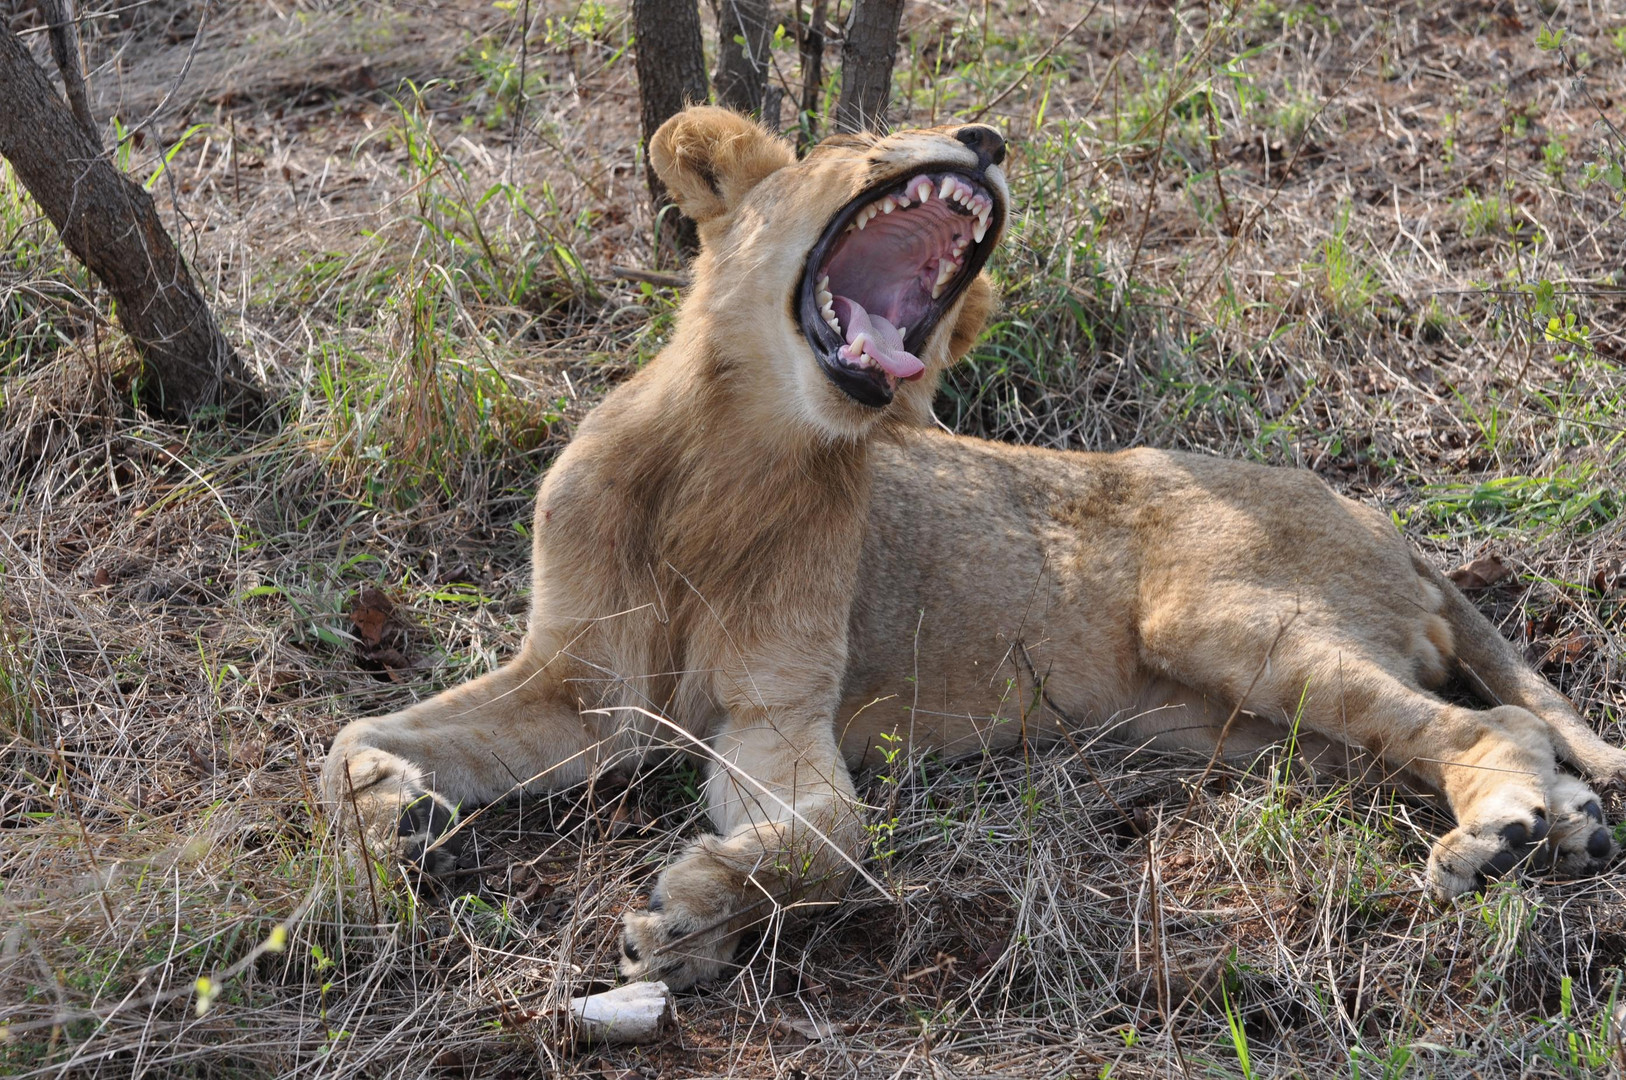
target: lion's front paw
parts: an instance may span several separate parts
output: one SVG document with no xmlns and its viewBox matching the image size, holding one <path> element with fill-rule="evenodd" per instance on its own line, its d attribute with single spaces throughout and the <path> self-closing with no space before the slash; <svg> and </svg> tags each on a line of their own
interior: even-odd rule
<svg viewBox="0 0 1626 1080">
<path fill-rule="evenodd" d="M 463 841 L 461 834 L 446 835 L 458 820 L 457 808 L 429 788 L 420 769 L 395 756 L 370 748 L 330 765 L 331 775 L 323 777 L 329 799 L 338 809 L 346 842 L 360 839 L 375 857 L 408 862 L 435 876 L 455 870 Z"/>
<path fill-rule="evenodd" d="M 703 841 L 661 874 L 650 897 L 647 911 L 628 912 L 624 919 L 620 971 L 630 979 L 660 979 L 676 990 L 718 977 L 727 969 L 742 935 L 738 924 L 749 915 L 741 909 L 741 876 L 724 861 L 713 856 Z"/>
<path fill-rule="evenodd" d="M 461 832 L 447 834 L 458 821 L 458 810 L 436 793 L 426 791 L 407 804 L 399 815 L 393 854 L 398 858 L 415 866 L 431 876 L 445 876 L 456 869 L 464 847 L 465 837 Z"/>
</svg>

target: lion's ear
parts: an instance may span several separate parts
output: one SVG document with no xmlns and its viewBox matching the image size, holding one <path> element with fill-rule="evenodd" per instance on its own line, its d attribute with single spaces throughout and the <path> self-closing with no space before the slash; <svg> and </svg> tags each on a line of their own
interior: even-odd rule
<svg viewBox="0 0 1626 1080">
<path fill-rule="evenodd" d="M 683 213 L 701 224 L 731 210 L 748 191 L 769 174 L 796 161 L 792 147 L 756 123 L 728 109 L 694 105 L 664 122 L 650 141 L 650 161 Z"/>
<path fill-rule="evenodd" d="M 962 299 L 958 316 L 952 330 L 949 348 L 951 363 L 959 361 L 972 347 L 982 332 L 997 303 L 997 292 L 991 280 L 986 273 L 980 273 L 967 288 Z"/>
</svg>

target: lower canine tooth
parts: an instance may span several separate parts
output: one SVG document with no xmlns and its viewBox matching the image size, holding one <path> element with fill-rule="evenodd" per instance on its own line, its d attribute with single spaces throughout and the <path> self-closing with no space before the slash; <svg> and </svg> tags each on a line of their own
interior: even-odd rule
<svg viewBox="0 0 1626 1080">
<path fill-rule="evenodd" d="M 978 219 L 972 230 L 972 237 L 975 242 L 981 243 L 987 232 L 989 225 L 989 220 L 986 216 Z"/>
</svg>

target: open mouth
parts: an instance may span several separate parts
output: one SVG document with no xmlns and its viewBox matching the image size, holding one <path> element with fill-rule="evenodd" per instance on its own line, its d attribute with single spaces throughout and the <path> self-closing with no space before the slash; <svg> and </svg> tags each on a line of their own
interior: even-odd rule
<svg viewBox="0 0 1626 1080">
<path fill-rule="evenodd" d="M 802 328 L 828 378 L 860 404 L 881 408 L 890 403 L 900 381 L 920 378 L 926 367 L 918 355 L 941 319 L 986 261 L 1004 214 L 996 194 L 972 173 L 956 168 L 918 171 L 864 193 L 841 209 L 810 254 L 800 288 L 798 313 Z"/>
</svg>

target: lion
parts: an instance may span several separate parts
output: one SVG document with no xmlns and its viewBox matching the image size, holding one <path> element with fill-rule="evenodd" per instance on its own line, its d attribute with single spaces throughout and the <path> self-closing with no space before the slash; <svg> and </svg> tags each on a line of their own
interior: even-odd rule
<svg viewBox="0 0 1626 1080">
<path fill-rule="evenodd" d="M 903 740 L 914 752 L 967 753 L 1110 727 L 1124 743 L 1251 754 L 1290 737 L 1313 762 L 1377 761 L 1388 777 L 1443 800 L 1456 824 L 1432 846 L 1424 873 L 1431 894 L 1451 899 L 1526 865 L 1577 876 L 1598 871 L 1616 851 L 1591 780 L 1626 777 L 1626 752 L 1607 744 L 1382 513 L 1337 494 L 1312 473 L 1144 448 L 1103 455 L 1012 446 L 936 431 L 929 410 L 940 374 L 972 347 L 995 301 L 985 267 L 1011 212 L 1001 135 L 981 123 L 827 138 L 799 160 L 787 142 L 728 110 L 692 106 L 656 131 L 649 158 L 682 211 L 698 223 L 701 246 L 669 345 L 593 410 L 542 480 L 534 511 L 534 594 L 519 654 L 496 671 L 388 716 L 353 721 L 335 737 L 321 779 L 326 800 L 379 849 L 443 870 L 458 814 L 516 791 L 553 791 L 680 749 L 705 759 L 704 796 L 716 833 L 698 838 L 657 875 L 646 906 L 624 916 L 621 971 L 681 988 L 723 974 L 744 934 L 782 904 L 831 904 L 861 867 L 867 836 L 852 774 Z M 1438 692 L 1459 675 L 1486 707 L 1454 705 Z"/>
</svg>

